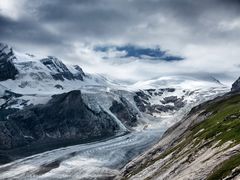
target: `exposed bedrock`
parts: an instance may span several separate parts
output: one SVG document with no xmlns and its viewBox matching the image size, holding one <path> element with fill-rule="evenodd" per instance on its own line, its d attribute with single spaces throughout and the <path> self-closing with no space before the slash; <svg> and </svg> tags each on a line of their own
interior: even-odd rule
<svg viewBox="0 0 240 180">
<path fill-rule="evenodd" d="M 11 48 L 8 47 L 8 46 L 1 43 L 0 44 L 0 81 L 4 81 L 10 79 L 15 79 L 15 77 L 18 73 L 18 71 L 13 64 L 12 61 L 15 57 Z"/>
<path fill-rule="evenodd" d="M 103 110 L 96 112 L 89 108 L 83 101 L 80 90 L 75 90 L 70 92 L 58 95 L 54 95 L 48 103 L 43 105 L 37 105 L 29 107 L 7 116 L 2 120 L 0 122 L 0 149 L 9 149 L 30 144 L 37 141 L 53 140 L 80 139 L 89 139 L 99 137 L 99 138 L 113 136 L 120 129 L 113 117 Z"/>
<path fill-rule="evenodd" d="M 112 103 L 112 106 L 110 107 L 110 111 L 117 116 L 117 117 L 125 126 L 129 127 L 133 127 L 137 125 L 137 112 L 129 105 L 127 100 L 126 99 L 122 97 L 121 99 L 120 97 L 121 102 L 115 101 L 115 99 Z"/>
</svg>

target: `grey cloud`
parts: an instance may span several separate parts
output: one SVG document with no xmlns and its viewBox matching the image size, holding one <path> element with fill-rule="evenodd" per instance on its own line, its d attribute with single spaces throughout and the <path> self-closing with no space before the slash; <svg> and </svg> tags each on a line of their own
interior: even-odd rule
<svg viewBox="0 0 240 180">
<path fill-rule="evenodd" d="M 47 45 L 59 43 L 61 41 L 52 34 L 48 32 L 37 23 L 33 21 L 29 20 L 20 20 L 16 21 L 6 17 L 0 15 L 0 22 L 1 26 L 0 31 L 0 39 L 4 41 L 10 40 L 14 43 L 16 41 L 20 41 L 24 43 L 35 43 L 43 45 Z"/>
<path fill-rule="evenodd" d="M 215 52 L 219 53 L 219 59 L 225 58 L 232 57 L 234 64 L 239 56 L 236 52 L 240 44 L 240 4 L 240 0 L 134 0 L 40 0 L 26 0 L 23 11 L 26 12 L 24 16 L 20 16 L 14 20 L 5 16 L 0 14 L 0 39 L 25 50 L 27 45 L 34 51 L 44 50 L 63 59 L 74 61 L 79 61 L 83 56 L 88 57 L 93 57 L 98 54 L 85 55 L 84 52 L 76 53 L 79 48 L 84 48 L 84 44 L 91 47 L 98 45 L 124 45 L 128 44 L 139 45 L 145 48 L 159 46 L 164 50 L 175 51 L 181 56 L 187 57 L 180 63 L 185 63 L 189 66 L 199 67 L 198 71 L 201 71 L 197 61 L 200 60 L 205 64 L 211 63 L 211 58 L 202 57 L 207 54 L 211 55 L 213 47 Z M 193 66 L 188 60 L 189 57 L 195 59 Z M 216 71 L 218 74 L 221 68 L 218 64 Z M 220 64 L 225 60 L 221 59 Z M 17 4 L 20 1 L 15 0 Z M 228 48 L 224 47 L 228 44 Z M 94 61 L 90 59 L 87 61 Z"/>
<path fill-rule="evenodd" d="M 179 29 L 186 28 L 192 37 L 179 37 L 195 41 L 199 41 L 205 38 L 210 39 L 213 35 L 213 40 L 231 36 L 225 32 L 219 31 L 216 26 L 219 21 L 225 20 L 227 21 L 239 15 L 239 1 L 235 0 L 226 1 L 222 0 L 204 0 L 200 1 L 190 0 L 127 0 L 123 1 L 101 0 L 72 0 L 68 1 L 58 0 L 46 0 L 38 1 L 35 0 L 26 2 L 26 8 L 34 9 L 29 19 L 24 17 L 14 22 L 4 21 L 0 29 L 1 33 L 0 37 L 10 37 L 20 41 L 30 41 L 36 44 L 48 43 L 54 43 L 59 44 L 60 38 L 64 41 L 92 41 L 96 40 L 101 41 L 119 39 L 129 40 L 130 41 L 136 39 L 136 36 L 132 37 L 131 30 L 141 25 L 147 25 L 145 39 L 148 34 L 148 29 L 157 32 L 161 28 L 170 33 L 179 30 L 177 29 L 168 29 L 168 24 L 174 23 L 179 26 Z M 158 15 L 168 19 L 163 23 L 158 22 Z M 47 30 L 41 27 L 45 25 L 50 26 L 56 33 Z M 138 34 L 138 39 L 141 39 L 142 34 Z M 234 36 L 240 32 L 232 32 Z M 136 43 L 134 42 L 125 42 L 128 43 Z M 17 31 L 19 35 L 16 35 Z M 30 34 L 29 36 L 25 34 Z"/>
</svg>

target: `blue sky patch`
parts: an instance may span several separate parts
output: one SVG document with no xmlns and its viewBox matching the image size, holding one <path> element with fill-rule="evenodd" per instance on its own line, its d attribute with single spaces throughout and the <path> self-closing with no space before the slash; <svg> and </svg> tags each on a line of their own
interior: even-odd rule
<svg viewBox="0 0 240 180">
<path fill-rule="evenodd" d="M 98 46 L 93 49 L 96 51 L 107 52 L 111 50 L 121 52 L 125 52 L 123 56 L 119 57 L 122 58 L 133 57 L 141 59 L 161 60 L 168 61 L 176 61 L 183 60 L 184 58 L 180 56 L 170 55 L 167 51 L 163 51 L 159 48 L 147 48 L 131 45 L 127 45 L 125 46 Z"/>
</svg>

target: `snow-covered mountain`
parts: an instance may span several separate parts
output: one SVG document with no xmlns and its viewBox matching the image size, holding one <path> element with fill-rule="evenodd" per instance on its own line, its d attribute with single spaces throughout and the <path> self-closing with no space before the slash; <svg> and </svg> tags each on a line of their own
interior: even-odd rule
<svg viewBox="0 0 240 180">
<path fill-rule="evenodd" d="M 9 46 L 4 44 L 0 44 L 0 57 L 1 64 L 0 80 L 2 80 L 1 84 L 9 89 L 17 93 L 26 94 L 52 94 L 66 92 L 71 91 L 69 90 L 80 88 L 81 86 L 94 85 L 104 85 L 106 80 L 102 76 L 92 75 L 90 76 L 85 74 L 81 68 L 77 65 L 67 65 L 65 64 L 57 58 L 52 56 L 49 56 L 45 58 L 38 58 L 33 55 L 25 54 L 13 51 Z"/>
<path fill-rule="evenodd" d="M 6 162 L 22 156 L 26 156 L 32 153 L 22 155 L 22 151 L 16 150 L 21 147 L 30 146 L 40 151 L 31 151 L 34 153 L 56 148 L 67 144 L 67 145 L 98 140 L 103 138 L 112 137 L 135 131 L 143 131 L 153 129 L 160 129 L 162 132 L 179 120 L 195 105 L 212 98 L 227 91 L 228 88 L 212 77 L 204 77 L 176 76 L 160 77 L 146 81 L 138 82 L 131 84 L 125 84 L 112 80 L 101 75 L 85 73 L 78 65 L 67 65 L 55 57 L 51 56 L 43 58 L 39 58 L 32 55 L 16 52 L 6 44 L 0 44 L 0 61 L 1 65 L 0 78 L 0 149 L 4 151 L 7 155 L 3 158 Z M 12 155 L 7 154 L 10 149 L 14 150 Z"/>
</svg>

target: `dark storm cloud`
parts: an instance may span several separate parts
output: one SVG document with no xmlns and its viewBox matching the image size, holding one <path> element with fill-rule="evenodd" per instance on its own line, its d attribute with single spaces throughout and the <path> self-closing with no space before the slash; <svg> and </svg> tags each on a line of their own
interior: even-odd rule
<svg viewBox="0 0 240 180">
<path fill-rule="evenodd" d="M 46 23 L 51 24 L 58 28 L 60 31 L 67 32 L 66 36 L 74 37 L 74 38 L 78 37 L 79 39 L 84 38 L 99 38 L 99 39 L 107 37 L 112 39 L 112 35 L 117 34 L 127 29 L 128 22 L 132 21 L 136 17 L 130 12 L 124 12 L 124 8 L 120 8 L 125 4 L 120 3 L 116 3 L 115 5 L 113 1 L 96 1 L 92 0 L 88 1 L 69 1 L 64 1 L 56 0 L 45 4 L 41 4 L 38 8 L 38 17 L 40 21 Z"/>
<path fill-rule="evenodd" d="M 194 36 L 186 37 L 178 37 L 189 40 L 198 41 L 213 36 L 213 41 L 217 38 L 221 39 L 225 37 L 233 38 L 240 33 L 235 31 L 230 34 L 216 29 L 217 22 L 224 20 L 229 20 L 240 15 L 240 4 L 238 0 L 203 0 L 199 1 L 193 0 L 127 0 L 123 1 L 103 0 L 71 0 L 67 1 L 59 0 L 46 0 L 38 1 L 35 0 L 31 1 L 26 1 L 25 9 L 34 9 L 28 15 L 28 17 L 23 16 L 16 20 L 7 19 L 6 17 L 1 16 L 0 38 L 5 39 L 9 38 L 13 40 L 23 42 L 27 41 L 37 45 L 38 44 L 54 43 L 59 45 L 59 43 L 76 41 L 101 41 L 118 39 L 122 39 L 131 41 L 141 38 L 142 34 L 136 35 L 131 34 L 132 29 L 141 25 L 147 26 L 144 30 L 147 37 L 148 31 L 156 31 L 166 24 L 174 22 L 187 29 Z M 165 23 L 158 23 L 158 15 L 167 19 Z M 169 32 L 178 31 L 178 29 L 174 29 Z M 50 28 L 45 28 L 45 26 Z"/>
<path fill-rule="evenodd" d="M 14 42 L 14 40 L 28 43 L 29 42 L 34 42 L 38 44 L 46 45 L 59 43 L 60 41 L 52 34 L 46 31 L 37 23 L 30 20 L 31 21 L 25 20 L 20 20 L 16 21 L 6 17 L 0 15 L 0 22 L 1 26 L 0 31 L 0 39 L 4 41 L 11 40 Z"/>
</svg>

